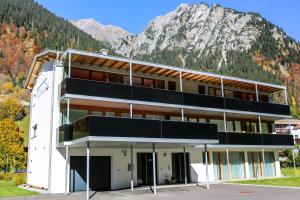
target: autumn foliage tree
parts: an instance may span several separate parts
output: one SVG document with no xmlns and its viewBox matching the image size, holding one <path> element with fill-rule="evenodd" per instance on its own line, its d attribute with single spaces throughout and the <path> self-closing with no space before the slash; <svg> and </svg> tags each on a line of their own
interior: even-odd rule
<svg viewBox="0 0 300 200">
<path fill-rule="evenodd" d="M 7 97 L 3 97 L 5 98 L 0 99 L 0 120 L 2 120 L 6 118 L 13 119 L 11 120 L 16 120 L 21 113 L 22 109 L 22 107 L 20 101 L 16 98 L 9 96 Z"/>
<path fill-rule="evenodd" d="M 0 121 L 0 169 L 5 169 L 9 166 L 10 169 L 15 168 L 19 169 L 23 169 L 25 168 L 25 164 L 26 154 L 24 151 L 23 143 L 23 139 L 19 131 L 18 125 L 11 119 L 7 118 Z"/>
</svg>

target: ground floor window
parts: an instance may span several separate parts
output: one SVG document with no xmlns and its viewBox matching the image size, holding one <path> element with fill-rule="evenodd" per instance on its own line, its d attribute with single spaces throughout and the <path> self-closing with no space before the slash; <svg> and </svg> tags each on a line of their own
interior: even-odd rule
<svg viewBox="0 0 300 200">
<path fill-rule="evenodd" d="M 265 152 L 264 155 L 265 162 L 264 167 L 264 176 L 267 177 L 271 177 L 275 176 L 275 157 L 274 152 Z"/>
<path fill-rule="evenodd" d="M 249 152 L 247 153 L 248 157 L 248 163 L 249 173 L 249 177 L 252 178 L 261 177 L 262 175 L 262 164 L 261 153 L 259 152 Z"/>
</svg>

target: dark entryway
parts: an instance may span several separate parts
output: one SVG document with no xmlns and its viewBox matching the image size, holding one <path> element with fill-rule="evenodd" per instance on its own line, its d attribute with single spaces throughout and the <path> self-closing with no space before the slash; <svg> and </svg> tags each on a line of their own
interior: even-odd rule
<svg viewBox="0 0 300 200">
<path fill-rule="evenodd" d="M 138 185 L 152 185 L 153 183 L 153 164 L 152 153 L 137 153 L 137 173 Z M 157 153 L 156 155 L 155 163 L 156 165 L 156 183 L 157 181 Z"/>
<path fill-rule="evenodd" d="M 172 176 L 175 182 L 178 183 L 184 183 L 185 181 L 185 176 L 184 157 L 184 153 L 172 153 Z M 186 168 L 187 182 L 190 182 L 190 169 L 189 165 L 190 161 L 189 153 L 186 153 Z"/>
<path fill-rule="evenodd" d="M 111 190 L 111 157 L 109 156 L 91 156 L 90 159 L 90 189 L 96 191 Z M 81 191 L 86 190 L 86 157 L 84 156 L 71 156 L 70 159 L 70 191 L 72 192 L 77 191 Z"/>
</svg>

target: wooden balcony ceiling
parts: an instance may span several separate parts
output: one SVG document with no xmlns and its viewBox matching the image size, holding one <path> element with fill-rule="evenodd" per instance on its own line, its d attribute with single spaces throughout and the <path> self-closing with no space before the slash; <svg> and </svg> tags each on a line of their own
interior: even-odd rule
<svg viewBox="0 0 300 200">
<path fill-rule="evenodd" d="M 77 54 L 72 54 L 72 62 L 77 62 L 83 64 L 83 63 L 91 65 L 99 65 L 99 67 L 115 68 L 120 70 L 122 69 L 128 71 L 129 69 L 129 63 L 126 61 L 122 61 L 122 59 L 115 59 L 100 57 L 96 57 Z M 151 65 L 151 63 L 138 62 L 132 61 L 132 69 L 133 73 L 145 73 L 153 75 L 164 76 L 170 77 L 179 78 L 180 74 L 178 70 L 171 67 L 163 66 L 164 67 L 155 66 L 155 64 Z M 182 74 L 182 78 L 188 80 L 219 85 L 221 84 L 221 79 L 219 76 L 215 76 L 205 73 L 194 73 L 183 69 Z M 224 87 L 225 86 L 251 90 L 255 90 L 255 83 L 250 83 L 246 81 L 236 80 L 233 78 L 229 79 L 223 78 Z M 270 86 L 262 85 L 257 84 L 258 90 L 261 92 L 271 93 L 276 92 L 282 90 L 282 89 Z"/>
</svg>

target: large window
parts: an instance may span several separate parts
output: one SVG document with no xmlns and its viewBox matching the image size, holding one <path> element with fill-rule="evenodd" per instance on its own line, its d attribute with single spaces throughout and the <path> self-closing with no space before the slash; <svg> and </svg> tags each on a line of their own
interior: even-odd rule
<svg viewBox="0 0 300 200">
<path fill-rule="evenodd" d="M 71 77 L 74 78 L 85 79 L 89 79 L 89 72 L 90 74 L 89 70 L 76 68 L 72 68 L 71 71 Z"/>
</svg>

